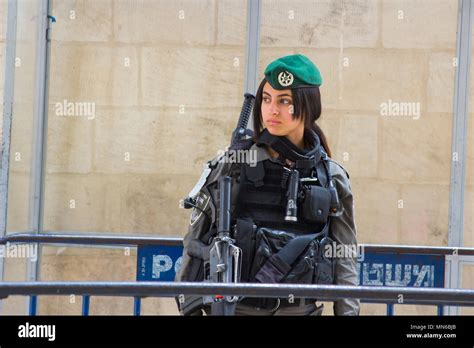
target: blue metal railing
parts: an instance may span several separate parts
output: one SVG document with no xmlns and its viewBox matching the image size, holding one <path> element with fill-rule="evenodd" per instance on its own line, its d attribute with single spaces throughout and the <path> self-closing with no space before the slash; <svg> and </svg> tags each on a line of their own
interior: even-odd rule
<svg viewBox="0 0 474 348">
<path fill-rule="evenodd" d="M 87 316 L 89 315 L 90 301 L 90 297 L 89 295 L 85 295 L 86 296 L 83 296 L 82 314 L 83 316 Z"/>
</svg>

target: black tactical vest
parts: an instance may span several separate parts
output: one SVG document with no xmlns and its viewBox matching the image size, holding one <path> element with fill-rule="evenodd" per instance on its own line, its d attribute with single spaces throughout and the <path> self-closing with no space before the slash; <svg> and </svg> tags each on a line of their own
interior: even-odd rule
<svg viewBox="0 0 474 348">
<path fill-rule="evenodd" d="M 330 176 L 327 162 L 328 158 L 322 148 L 317 151 L 307 151 L 299 156 L 292 153 L 295 147 L 283 154 L 286 145 L 280 148 L 282 152 L 277 160 L 266 159 L 253 166 L 247 163 L 241 165 L 240 171 L 238 195 L 234 215 L 237 221 L 235 237 L 237 245 L 243 249 L 242 272 L 242 280 L 253 282 L 260 278 L 267 279 L 261 282 L 318 283 L 332 284 L 332 264 L 330 260 L 324 260 L 321 248 L 317 246 L 321 241 L 330 242 L 328 237 L 331 205 Z M 290 176 L 291 170 L 298 170 L 300 180 L 297 203 L 297 221 L 286 221 Z M 282 250 L 294 238 L 308 236 L 302 248 L 289 247 L 286 252 Z M 286 255 L 286 260 L 281 258 L 276 264 L 272 261 L 280 252 Z M 316 263 L 321 265 L 328 264 L 327 270 L 322 267 L 315 268 Z M 294 157 L 289 160 L 294 163 L 290 166 L 286 160 L 290 156 Z"/>
<path fill-rule="evenodd" d="M 310 185 L 299 185 L 300 189 L 314 185 L 319 187 L 313 191 L 313 195 L 322 195 L 311 203 L 311 210 L 315 204 L 318 211 L 329 212 L 330 204 L 325 198 L 331 191 L 325 189 L 328 185 L 328 163 L 325 163 L 328 158 L 320 142 L 319 136 L 311 131 L 312 144 L 310 150 L 300 150 L 286 138 L 273 136 L 264 130 L 257 142 L 257 146 L 270 146 L 280 154 L 276 161 L 269 159 L 257 162 L 253 167 L 248 163 L 241 165 L 238 196 L 235 218 L 249 218 L 258 226 L 302 234 L 310 234 L 319 232 L 324 228 L 326 221 L 312 219 L 307 213 L 309 206 L 302 207 L 304 202 L 305 206 L 308 201 L 304 201 L 305 192 L 309 195 L 310 191 L 300 190 L 298 197 L 298 221 L 285 221 L 289 179 L 292 168 L 298 170 L 300 179 L 310 178 L 317 179 Z M 288 164 L 287 160 L 291 161 L 292 165 Z"/>
<path fill-rule="evenodd" d="M 236 215 L 239 218 L 250 218 L 259 227 L 264 227 L 291 232 L 298 234 L 306 234 L 317 233 L 324 227 L 324 223 L 316 224 L 307 220 L 302 209 L 298 209 L 298 222 L 292 222 L 285 221 L 285 215 L 287 200 L 288 171 L 283 164 L 273 162 L 269 159 L 258 162 L 256 166 L 252 167 L 246 164 L 241 167 L 240 182 Z M 310 177 L 312 175 L 317 178 L 316 170 L 310 169 L 300 169 L 300 178 Z"/>
</svg>

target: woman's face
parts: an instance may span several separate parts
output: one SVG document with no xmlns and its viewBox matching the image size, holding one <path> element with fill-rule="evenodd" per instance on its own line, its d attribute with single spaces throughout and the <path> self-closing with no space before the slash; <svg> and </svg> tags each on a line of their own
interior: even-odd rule
<svg viewBox="0 0 474 348">
<path fill-rule="evenodd" d="M 270 134 L 277 136 L 285 136 L 296 145 L 300 145 L 302 142 L 304 131 L 304 125 L 303 118 L 293 119 L 293 109 L 292 94 L 290 89 L 280 90 L 276 90 L 268 83 L 264 84 L 261 108 L 263 126 L 268 130 Z"/>
</svg>

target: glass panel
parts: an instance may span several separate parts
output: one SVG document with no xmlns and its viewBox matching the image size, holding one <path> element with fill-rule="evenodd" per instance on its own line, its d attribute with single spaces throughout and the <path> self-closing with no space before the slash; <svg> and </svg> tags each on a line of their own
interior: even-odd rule
<svg viewBox="0 0 474 348">
<path fill-rule="evenodd" d="M 18 0 L 17 5 L 17 28 L 14 75 L 13 107 L 10 154 L 10 164 L 7 224 L 7 233 L 29 230 L 29 211 L 30 181 L 33 137 L 33 124 L 35 109 L 36 62 L 38 43 L 37 33 L 40 4 L 37 0 Z M 34 249 L 30 248 L 28 252 L 20 257 L 14 256 L 7 251 L 4 268 L 4 281 L 25 281 L 27 272 L 27 263 L 35 258 Z M 1 20 L 0 25 L 0 52 L 1 110 L 1 124 L 3 121 L 4 83 L 6 44 L 6 35 L 8 8 L 8 2 L 1 0 L 0 5 Z M 27 310 L 25 297 L 14 296 L 5 300 L 2 314 L 25 314 Z"/>
<path fill-rule="evenodd" d="M 226 147 L 237 122 L 243 100 L 246 28 L 246 1 L 219 0 L 185 1 L 150 0 L 54 1 L 52 11 L 57 20 L 52 30 L 45 216 L 45 230 L 132 234 L 143 234 L 181 236 L 187 231 L 191 211 L 179 209 L 179 201 L 189 193 L 200 176 L 203 164 L 217 155 L 218 150 Z M 74 269 L 73 279 L 109 279 L 115 273 L 114 280 L 128 280 L 127 275 L 135 278 L 136 256 L 119 249 L 116 255 L 101 252 L 98 259 L 96 249 L 52 248 L 45 252 L 42 262 L 42 280 L 63 279 L 65 269 Z M 75 306 L 58 307 L 53 300 L 42 299 L 41 314 L 74 311 Z M 157 299 L 161 311 L 177 314 L 176 305 L 165 299 Z M 91 305 L 91 313 L 110 312 L 110 307 L 104 299 L 100 309 Z M 110 269 L 122 264 L 124 257 L 127 261 L 119 271 L 110 273 Z"/>
<path fill-rule="evenodd" d="M 34 134 L 33 130 L 35 113 L 35 97 L 37 42 L 39 2 L 32 0 L 20 0 L 17 6 L 17 35 L 16 40 L 14 90 L 10 158 L 9 192 L 7 228 L 7 232 L 25 231 L 29 230 L 29 198 L 32 149 Z"/>
<path fill-rule="evenodd" d="M 328 139 L 333 158 L 348 170 L 354 195 L 358 242 L 372 244 L 447 245 L 454 83 L 454 59 L 456 55 L 457 2 L 421 0 L 416 2 L 404 0 L 359 0 L 353 1 L 301 0 L 297 1 L 263 0 L 263 16 L 259 73 L 261 78 L 266 66 L 274 59 L 284 55 L 299 53 L 306 55 L 319 67 L 323 78 L 321 89 L 322 115 L 318 122 Z M 435 307 L 417 306 L 396 306 L 396 314 L 436 313 Z M 374 313 L 373 308 L 363 303 L 363 310 Z"/>
<path fill-rule="evenodd" d="M 156 1 L 140 0 L 100 1 L 90 0 L 79 3 L 72 1 L 54 1 L 52 10 L 58 21 L 53 26 L 52 37 L 45 220 L 45 229 L 164 235 L 182 235 L 187 229 L 190 211 L 179 209 L 179 201 L 187 195 L 199 177 L 204 163 L 226 147 L 237 121 L 243 99 L 243 85 L 246 30 L 246 2 L 224 1 Z"/>
<path fill-rule="evenodd" d="M 354 195 L 359 241 L 365 243 L 428 245 L 447 245 L 452 110 L 454 75 L 453 60 L 456 48 L 457 2 L 437 1 L 381 1 L 369 0 L 347 1 L 311 0 L 289 1 L 263 0 L 262 48 L 259 70 L 262 78 L 265 66 L 277 57 L 295 53 L 306 54 L 319 68 L 324 79 L 321 88 L 323 112 L 318 122 L 327 136 L 333 157 L 349 171 Z"/>
<path fill-rule="evenodd" d="M 466 182 L 464 215 L 464 228 L 463 245 L 467 247 L 474 247 L 474 229 L 473 225 L 474 221 L 474 157 L 474 138 L 473 134 L 474 130 L 474 70 L 473 56 L 474 46 L 471 51 L 470 76 L 469 101 L 468 108 L 469 112 L 467 128 L 467 157 Z M 474 37 L 474 28 L 472 34 Z"/>
</svg>

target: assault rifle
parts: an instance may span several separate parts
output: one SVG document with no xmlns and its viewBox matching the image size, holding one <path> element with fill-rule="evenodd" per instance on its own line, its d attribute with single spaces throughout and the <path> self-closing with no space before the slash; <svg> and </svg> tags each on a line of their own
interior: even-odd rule
<svg viewBox="0 0 474 348">
<path fill-rule="evenodd" d="M 220 177 L 218 182 L 219 198 L 218 223 L 217 235 L 213 240 L 210 252 L 210 281 L 217 283 L 236 283 L 240 281 L 240 277 L 242 257 L 242 250 L 235 245 L 235 241 L 232 237 L 231 216 L 231 206 L 232 178 L 228 176 Z M 246 93 L 237 126 L 232 135 L 230 149 L 236 146 L 238 142 L 244 140 L 246 135 L 251 135 L 251 131 L 247 130 L 247 126 L 252 109 L 255 96 Z M 216 295 L 212 300 L 211 307 L 212 315 L 234 315 L 236 305 L 238 300 L 238 296 L 226 296 Z"/>
</svg>

